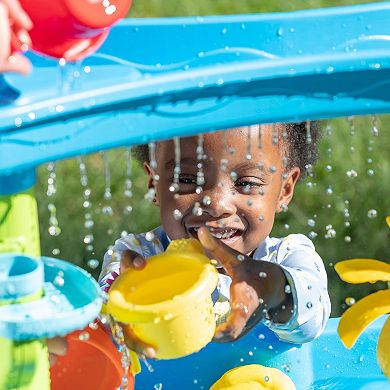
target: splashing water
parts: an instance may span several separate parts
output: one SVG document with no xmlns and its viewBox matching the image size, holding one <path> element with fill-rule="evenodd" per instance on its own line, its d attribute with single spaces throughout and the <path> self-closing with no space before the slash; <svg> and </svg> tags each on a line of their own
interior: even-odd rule
<svg viewBox="0 0 390 390">
<path fill-rule="evenodd" d="M 102 213 L 107 216 L 113 216 L 113 210 L 111 204 L 110 204 L 112 199 L 111 186 L 111 176 L 109 162 L 109 157 L 107 152 L 103 151 L 101 153 L 103 161 L 104 168 L 105 184 L 105 188 L 103 197 L 105 202 L 105 204 L 102 208 Z"/>
<path fill-rule="evenodd" d="M 251 150 L 251 135 L 253 127 L 254 126 L 248 126 L 247 129 L 247 138 L 246 155 L 246 160 L 250 160 L 252 159 Z"/>
<path fill-rule="evenodd" d="M 203 187 L 205 183 L 203 168 L 203 161 L 205 157 L 203 143 L 204 145 L 204 138 L 203 134 L 199 134 L 198 137 L 198 142 L 196 150 L 197 158 L 197 174 L 196 185 L 197 183 L 196 193 L 199 194 L 203 191 Z"/>
<path fill-rule="evenodd" d="M 181 159 L 180 138 L 175 136 L 173 140 L 174 144 L 174 154 L 175 162 L 173 176 L 173 181 L 170 187 L 169 188 L 170 191 L 175 193 L 179 192 L 180 187 L 179 186 L 181 170 L 181 165 L 180 167 Z"/>
<path fill-rule="evenodd" d="M 109 326 L 111 330 L 112 335 L 117 346 L 121 354 L 121 364 L 123 369 L 123 373 L 121 383 L 119 389 L 122 390 L 127 390 L 128 386 L 128 375 L 130 364 L 130 354 L 125 342 L 125 340 L 122 328 L 111 316 L 105 315 L 103 317 L 105 321 Z"/>
<path fill-rule="evenodd" d="M 94 237 L 92 230 L 94 225 L 92 214 L 91 191 L 89 187 L 88 175 L 86 165 L 82 156 L 80 156 L 79 159 L 80 181 L 82 187 L 83 193 L 83 207 L 85 211 L 84 216 L 84 226 L 86 230 L 86 233 L 82 241 L 87 245 L 85 247 L 88 252 L 93 253 L 94 249 L 93 245 Z"/>
<path fill-rule="evenodd" d="M 55 163 L 51 162 L 47 166 L 48 175 L 47 184 L 47 189 L 46 194 L 50 201 L 48 205 L 49 217 L 49 226 L 48 231 L 50 236 L 57 236 L 61 233 L 61 229 L 58 222 L 57 215 L 57 211 L 54 203 L 52 199 L 57 192 L 56 179 L 56 173 L 55 169 L 56 167 Z"/>
<path fill-rule="evenodd" d="M 124 191 L 123 194 L 126 200 L 126 204 L 124 210 L 124 215 L 128 215 L 132 212 L 131 199 L 133 195 L 132 192 L 132 181 L 131 177 L 132 173 L 132 162 L 131 147 L 127 147 L 125 151 L 126 170 L 125 173 Z"/>
</svg>

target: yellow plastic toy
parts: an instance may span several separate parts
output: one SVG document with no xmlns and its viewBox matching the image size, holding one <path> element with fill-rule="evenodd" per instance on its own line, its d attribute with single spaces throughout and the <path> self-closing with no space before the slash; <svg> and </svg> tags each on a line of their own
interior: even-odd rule
<svg viewBox="0 0 390 390">
<path fill-rule="evenodd" d="M 390 289 L 378 291 L 367 296 L 358 301 L 344 312 L 339 323 L 338 332 L 341 340 L 347 348 L 352 348 L 360 335 L 369 324 L 381 316 L 390 312 Z M 390 263 L 374 259 L 360 258 L 358 259 L 351 259 L 338 262 L 335 266 L 336 271 L 339 275 L 341 279 L 349 283 L 357 284 L 368 282 L 373 283 L 380 281 L 390 282 Z M 389 349 L 390 335 L 390 317 L 388 317 L 379 335 L 377 349 L 377 359 L 380 367 L 386 377 L 390 380 L 390 353 Z M 386 223 L 390 228 L 390 216 L 386 216 Z"/>
<path fill-rule="evenodd" d="M 263 366 L 256 364 L 239 367 L 232 369 L 227 372 L 216 382 L 212 386 L 209 390 L 263 390 L 267 389 L 272 390 L 297 390 L 293 382 L 288 376 L 278 369 Z"/>
<path fill-rule="evenodd" d="M 126 270 L 115 280 L 110 289 L 107 310 L 118 321 L 130 324 L 134 332 L 141 340 L 156 347 L 156 357 L 160 359 L 171 359 L 185 356 L 198 351 L 211 341 L 214 334 L 216 325 L 211 294 L 217 286 L 218 274 L 215 268 L 206 256 L 200 243 L 194 239 L 173 240 L 164 253 L 149 258 L 146 266 L 142 271 L 131 269 Z"/>
</svg>

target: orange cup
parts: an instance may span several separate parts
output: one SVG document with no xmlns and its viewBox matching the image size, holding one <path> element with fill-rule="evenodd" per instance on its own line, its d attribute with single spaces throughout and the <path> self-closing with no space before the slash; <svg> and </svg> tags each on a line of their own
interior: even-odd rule
<svg viewBox="0 0 390 390">
<path fill-rule="evenodd" d="M 124 370 L 121 364 L 121 355 L 117 350 L 110 337 L 106 332 L 100 323 L 98 329 L 94 330 L 88 327 L 83 330 L 73 332 L 67 336 L 68 348 L 67 354 L 62 357 L 58 357 L 56 362 L 50 370 L 51 378 L 51 390 L 75 389 L 82 390 L 112 390 L 120 386 Z M 128 378 L 128 390 L 134 389 L 134 379 L 129 371 Z"/>
</svg>

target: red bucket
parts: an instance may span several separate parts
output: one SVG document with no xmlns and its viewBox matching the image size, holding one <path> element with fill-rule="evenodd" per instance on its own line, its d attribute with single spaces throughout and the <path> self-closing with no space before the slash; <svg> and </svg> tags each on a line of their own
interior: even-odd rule
<svg viewBox="0 0 390 390">
<path fill-rule="evenodd" d="M 22 6 L 32 20 L 34 25 L 30 32 L 32 43 L 32 49 L 43 54 L 58 58 L 64 58 L 70 61 L 78 60 L 95 51 L 103 42 L 108 33 L 108 28 L 119 19 L 125 17 L 131 5 L 131 0 L 20 0 Z"/>
<path fill-rule="evenodd" d="M 121 362 L 121 355 L 117 350 L 110 337 L 99 323 L 99 327 L 95 330 L 88 327 L 81 331 L 75 331 L 67 336 L 68 350 L 65 356 L 57 357 L 57 361 L 50 370 L 51 378 L 51 390 L 75 389 L 80 390 L 111 390 L 119 388 L 124 371 Z M 129 371 L 128 378 L 128 390 L 134 389 L 134 379 Z"/>
</svg>

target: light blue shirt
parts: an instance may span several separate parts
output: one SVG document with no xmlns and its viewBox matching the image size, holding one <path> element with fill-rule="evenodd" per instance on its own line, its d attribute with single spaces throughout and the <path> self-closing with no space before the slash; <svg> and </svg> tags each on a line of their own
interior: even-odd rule
<svg viewBox="0 0 390 390">
<path fill-rule="evenodd" d="M 310 341 L 321 334 L 330 315 L 331 306 L 327 288 L 327 275 L 321 258 L 316 252 L 312 241 L 302 234 L 292 234 L 282 238 L 273 238 L 267 237 L 257 248 L 251 257 L 257 260 L 270 261 L 280 265 L 285 272 L 292 294 L 294 307 L 291 319 L 286 324 L 279 324 L 268 321 L 264 322 L 281 340 L 299 344 Z M 101 273 L 99 278 L 99 282 L 103 290 L 107 292 L 114 279 L 120 274 L 120 254 L 125 250 L 130 249 L 145 258 L 164 252 L 170 241 L 161 226 L 151 232 L 138 234 L 130 234 L 116 241 L 114 247 L 105 254 Z M 222 296 L 229 300 L 231 279 L 228 275 L 219 274 L 219 280 L 217 288 L 213 295 L 214 302 Z"/>
</svg>

